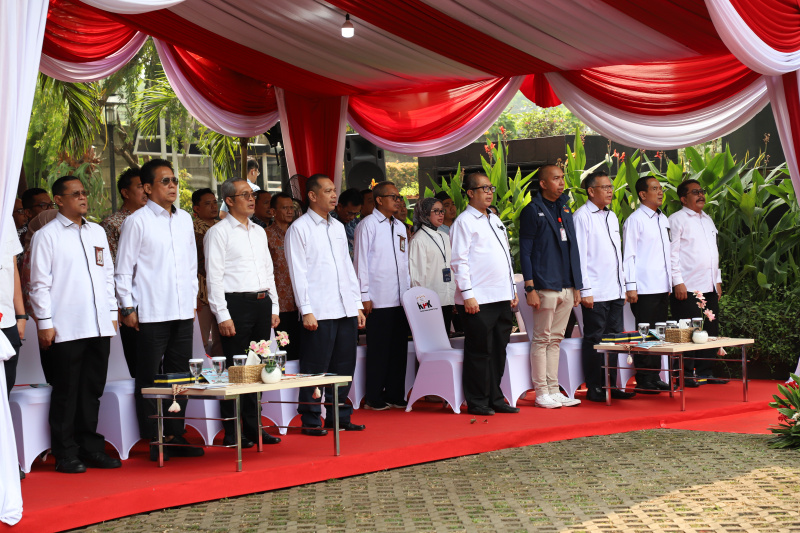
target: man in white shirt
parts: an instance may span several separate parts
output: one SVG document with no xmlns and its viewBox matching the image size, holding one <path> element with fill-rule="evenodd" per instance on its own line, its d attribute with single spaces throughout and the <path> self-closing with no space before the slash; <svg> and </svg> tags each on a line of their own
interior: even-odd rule
<svg viewBox="0 0 800 533">
<path fill-rule="evenodd" d="M 233 365 L 233 355 L 243 354 L 251 341 L 269 340 L 272 327 L 277 327 L 279 322 L 279 303 L 275 285 L 272 260 L 268 248 L 267 237 L 263 229 L 249 219 L 254 210 L 255 196 L 244 179 L 232 178 L 222 183 L 221 194 L 230 215 L 209 229 L 204 238 L 204 244 L 209 305 L 218 323 L 223 350 L 229 367 Z M 241 395 L 242 425 L 242 447 L 250 448 L 259 437 L 258 426 L 260 407 L 255 394 Z M 230 420 L 222 422 L 225 430 L 224 445 L 236 444 L 235 422 Z M 228 400 L 220 402 L 221 417 L 228 418 L 235 417 L 235 401 Z M 267 444 L 276 444 L 281 440 L 263 432 L 262 437 Z"/>
<path fill-rule="evenodd" d="M 696 318 L 702 316 L 702 312 L 697 305 L 698 301 L 693 292 L 700 291 L 706 299 L 706 308 L 714 312 L 715 320 L 705 319 L 704 328 L 712 336 L 719 336 L 719 300 L 722 290 L 722 282 L 717 241 L 718 232 L 710 216 L 703 211 L 706 201 L 706 192 L 697 180 L 686 180 L 678 186 L 677 193 L 684 208 L 669 217 L 672 234 L 671 259 L 672 263 L 674 290 L 670 298 L 672 318 L 676 320 Z M 713 378 L 713 361 L 694 361 L 688 358 L 685 362 L 685 376 L 691 376 L 695 372 L 698 379 L 686 378 L 684 383 L 688 386 L 703 384 L 725 384 L 728 380 Z M 715 350 L 696 351 L 696 356 L 702 358 L 715 358 Z"/>
<path fill-rule="evenodd" d="M 501 220 L 487 211 L 492 202 L 495 189 L 488 177 L 482 173 L 471 173 L 464 178 L 463 186 L 470 204 L 456 219 L 449 233 L 452 251 L 451 266 L 456 283 L 455 304 L 464 326 L 465 340 L 462 382 L 469 413 L 481 416 L 493 415 L 497 412 L 516 413 L 520 410 L 506 404 L 500 386 L 505 366 L 506 350 L 512 327 L 513 308 L 518 304 L 507 232 Z"/>
<path fill-rule="evenodd" d="M 175 175 L 170 162 L 162 159 L 153 159 L 143 165 L 140 171 L 141 182 L 149 199 L 146 205 L 129 216 L 123 223 L 118 251 L 115 278 L 121 318 L 124 324 L 138 330 L 135 387 L 135 395 L 141 436 L 152 440 L 150 454 L 151 460 L 158 460 L 157 435 L 157 422 L 149 417 L 156 414 L 155 401 L 142 398 L 140 389 L 153 386 L 155 375 L 162 371 L 166 373 L 187 372 L 192 352 L 193 326 L 198 291 L 197 262 L 193 223 L 189 214 L 173 206 L 178 194 L 178 179 Z M 186 445 L 183 419 L 167 418 L 164 422 L 165 442 Z M 201 448 L 186 446 L 166 447 L 164 457 L 167 461 L 170 456 L 201 456 L 205 451 Z M 183 416 L 186 400 L 178 399 L 181 410 L 176 416 Z M 165 413 L 167 417 L 176 415 Z"/>
<path fill-rule="evenodd" d="M 257 179 L 260 174 L 258 162 L 254 159 L 250 158 L 247 161 L 247 183 L 254 194 L 262 190 L 256 183 Z M 219 218 L 223 219 L 228 215 L 229 209 L 227 205 L 224 201 L 219 213 Z M 269 199 L 265 197 L 263 199 L 269 206 Z M 266 219 L 261 222 L 266 223 Z"/>
<path fill-rule="evenodd" d="M 623 267 L 626 279 L 626 293 L 637 323 L 649 323 L 651 328 L 655 328 L 655 322 L 665 322 L 668 316 L 669 294 L 672 287 L 672 274 L 670 241 L 671 237 L 669 221 L 660 208 L 663 201 L 663 189 L 658 180 L 652 177 L 642 177 L 636 183 L 635 188 L 641 203 L 638 209 L 625 221 L 623 231 L 624 252 Z M 661 359 L 658 355 L 643 354 L 636 357 L 637 371 L 636 375 L 637 389 L 646 394 L 657 394 L 664 390 L 669 390 L 669 385 L 658 378 Z"/>
<path fill-rule="evenodd" d="M 608 207 L 613 200 L 614 190 L 610 179 L 605 171 L 594 171 L 584 179 L 583 188 L 587 191 L 588 201 L 576 211 L 573 217 L 580 257 L 581 275 L 584 287 L 580 290 L 583 319 L 582 363 L 587 389 L 587 401 L 605 402 L 604 385 L 603 358 L 594 348 L 605 334 L 624 331 L 623 309 L 626 299 L 620 231 L 618 218 Z M 611 396 L 617 399 L 631 399 L 635 393 L 612 389 Z M 616 385 L 617 369 L 609 369 L 611 387 Z"/>
<path fill-rule="evenodd" d="M 56 218 L 36 232 L 31 243 L 31 303 L 38 320 L 38 340 L 52 388 L 49 417 L 52 451 L 56 461 L 56 471 L 66 473 L 84 473 L 87 467 L 102 468 L 119 468 L 122 462 L 105 454 L 105 438 L 97 432 L 99 407 L 105 384 L 110 350 L 110 337 L 116 334 L 117 312 L 114 294 L 113 263 L 105 231 L 99 225 L 89 222 L 84 218 L 88 210 L 87 194 L 80 179 L 65 175 L 54 182 L 52 190 L 59 212 Z"/>
<path fill-rule="evenodd" d="M 330 215 L 337 202 L 335 185 L 326 175 L 316 174 L 307 179 L 306 186 L 309 203 L 309 210 L 291 225 L 286 234 L 284 251 L 288 265 L 296 302 L 306 331 L 300 339 L 300 373 L 331 373 L 343 375 L 354 375 L 358 329 L 363 328 L 366 322 L 357 278 L 349 256 L 348 244 L 344 226 Z M 301 405 L 297 408 L 301 416 L 304 434 L 323 437 L 328 430 L 321 428 L 320 405 Z M 349 384 L 339 389 L 339 402 L 340 429 L 347 431 L 362 431 L 366 426 L 351 423 L 352 407 L 343 402 L 351 388 Z M 321 398 L 313 399 L 313 388 L 302 388 L 300 392 L 299 402 L 320 402 Z M 333 418 L 329 414 L 325 421 L 325 428 L 333 428 Z M 326 389 L 326 399 L 332 402 L 332 393 Z"/>
<path fill-rule="evenodd" d="M 399 209 L 400 195 L 394 183 L 384 181 L 373 187 L 372 193 L 375 203 L 375 209 L 358 224 L 355 235 L 355 270 L 359 281 L 362 302 L 367 319 L 367 356 L 365 409 L 384 410 L 390 407 L 405 408 L 405 378 L 407 355 L 408 325 L 402 305 L 402 294 L 410 288 L 407 233 L 404 223 L 395 217 Z"/>
</svg>

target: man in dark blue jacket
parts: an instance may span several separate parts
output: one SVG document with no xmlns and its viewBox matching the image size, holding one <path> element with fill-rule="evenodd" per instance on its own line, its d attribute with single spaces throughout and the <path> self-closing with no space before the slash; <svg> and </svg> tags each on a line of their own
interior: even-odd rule
<svg viewBox="0 0 800 533">
<path fill-rule="evenodd" d="M 520 219 L 520 258 L 525 287 L 527 304 L 533 307 L 534 317 L 531 350 L 532 379 L 536 394 L 535 406 L 546 408 L 556 408 L 580 405 L 580 400 L 568 398 L 559 391 L 558 376 L 560 343 L 564 336 L 571 308 L 579 304 L 582 285 L 579 250 L 571 211 L 568 205 L 569 197 L 564 192 L 564 173 L 557 165 L 546 165 L 538 170 L 540 191 L 523 210 Z"/>
</svg>

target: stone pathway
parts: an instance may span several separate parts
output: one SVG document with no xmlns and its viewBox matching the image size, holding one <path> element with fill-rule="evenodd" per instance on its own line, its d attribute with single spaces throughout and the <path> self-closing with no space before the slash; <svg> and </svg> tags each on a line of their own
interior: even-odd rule
<svg viewBox="0 0 800 533">
<path fill-rule="evenodd" d="M 301 532 L 408 532 L 417 531 L 488 532 L 500 531 L 573 532 L 800 532 L 800 451 L 767 449 L 768 436 L 729 434 L 660 429 L 563 441 L 476 455 L 292 488 L 143 514 L 89 527 L 86 532 L 183 532 L 250 533 L 274 531 Z"/>
</svg>

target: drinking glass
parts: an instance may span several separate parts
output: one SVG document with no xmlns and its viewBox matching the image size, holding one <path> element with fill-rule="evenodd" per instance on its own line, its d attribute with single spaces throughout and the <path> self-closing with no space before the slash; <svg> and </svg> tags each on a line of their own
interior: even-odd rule
<svg viewBox="0 0 800 533">
<path fill-rule="evenodd" d="M 246 355 L 237 355 L 233 356 L 233 366 L 245 366 L 247 357 Z"/>
<path fill-rule="evenodd" d="M 703 321 L 702 317 L 697 317 L 699 318 L 692 318 L 692 327 L 698 330 L 702 328 Z"/>
<path fill-rule="evenodd" d="M 190 372 L 195 379 L 194 383 L 197 384 L 197 380 L 202 371 L 203 365 L 203 359 L 189 359 L 189 366 Z"/>
<path fill-rule="evenodd" d="M 217 377 L 218 381 L 221 377 L 221 376 L 225 369 L 226 357 L 212 357 L 212 367 Z"/>
<path fill-rule="evenodd" d="M 667 325 L 666 322 L 657 322 L 656 325 L 656 332 L 660 339 L 662 340 L 664 339 Z"/>
<path fill-rule="evenodd" d="M 669 329 L 678 328 L 678 322 L 673 320 L 671 320 L 666 322 L 666 328 Z"/>
<path fill-rule="evenodd" d="M 287 355 L 285 351 L 280 350 L 275 353 L 276 364 L 280 368 L 282 373 L 285 372 L 285 367 L 286 359 Z"/>
<path fill-rule="evenodd" d="M 640 334 L 642 337 L 642 342 L 646 341 L 646 337 L 649 332 L 650 324 L 648 323 L 639 323 L 638 326 L 638 330 Z"/>
</svg>

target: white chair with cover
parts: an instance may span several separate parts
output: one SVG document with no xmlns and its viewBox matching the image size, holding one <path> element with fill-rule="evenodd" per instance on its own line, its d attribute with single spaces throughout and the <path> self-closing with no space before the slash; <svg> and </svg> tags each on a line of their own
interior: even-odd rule
<svg viewBox="0 0 800 533">
<path fill-rule="evenodd" d="M 415 287 L 410 289 L 403 295 L 402 302 L 411 330 L 414 341 L 416 356 L 419 364 L 406 411 L 411 411 L 414 402 L 420 398 L 430 395 L 440 397 L 449 403 L 455 413 L 459 413 L 464 400 L 462 380 L 463 362 L 463 351 L 451 347 L 445 328 L 438 295 L 432 290 L 422 287 Z"/>
<path fill-rule="evenodd" d="M 141 439 L 140 435 L 134 396 L 135 385 L 127 366 L 119 333 L 111 338 L 109 359 L 106 383 L 103 394 L 100 399 L 100 406 L 98 418 L 98 431 L 118 452 L 122 460 L 128 459 L 130 449 Z"/>
<path fill-rule="evenodd" d="M 9 403 L 16 441 L 18 458 L 20 466 L 25 473 L 30 472 L 33 461 L 43 452 L 50 448 L 49 406 L 52 388 L 48 385 L 39 387 L 15 386 L 11 393 Z M 22 344 L 17 369 L 16 383 L 20 385 L 38 385 L 45 384 L 46 380 L 41 366 L 36 325 L 33 319 L 29 319 L 26 328 L 26 339 Z"/>
<path fill-rule="evenodd" d="M 288 426 L 291 422 L 298 414 L 296 403 L 263 403 L 261 412 L 262 416 L 270 420 L 277 426 Z M 299 397 L 299 388 L 291 388 L 272 391 L 262 393 L 262 401 L 277 402 L 297 402 Z M 285 362 L 285 374 L 298 374 L 300 369 L 298 360 L 294 360 Z M 284 436 L 288 431 L 286 427 L 279 427 L 279 433 Z M 322 405 L 323 409 L 323 417 L 325 411 Z"/>
<path fill-rule="evenodd" d="M 407 355 L 407 362 L 405 380 L 404 399 L 407 399 L 410 391 L 413 386 L 416 373 L 416 360 L 415 345 L 412 339 L 408 342 Z"/>
<path fill-rule="evenodd" d="M 187 404 L 185 416 L 193 418 L 185 421 L 187 425 L 194 427 L 203 439 L 206 445 L 213 445 L 214 438 L 223 428 L 222 424 L 220 420 L 213 420 L 221 418 L 219 401 L 209 400 L 189 400 Z M 211 368 L 210 359 L 205 352 L 205 344 L 203 341 L 198 319 L 194 319 L 194 329 L 192 357 L 204 360 L 204 368 Z"/>
<path fill-rule="evenodd" d="M 354 373 L 348 397 L 352 405 L 353 409 L 359 409 L 362 401 L 365 395 L 366 369 L 366 345 L 360 343 L 356 349 L 356 361 Z"/>
</svg>

